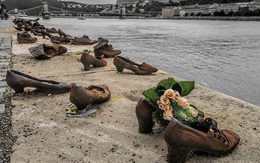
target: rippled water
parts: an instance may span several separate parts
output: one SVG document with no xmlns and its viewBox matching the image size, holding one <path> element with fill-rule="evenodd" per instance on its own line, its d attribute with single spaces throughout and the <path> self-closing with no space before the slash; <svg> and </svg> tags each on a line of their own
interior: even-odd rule
<svg viewBox="0 0 260 163">
<path fill-rule="evenodd" d="M 108 38 L 113 47 L 122 51 L 122 56 L 126 56 L 135 61 L 144 61 L 153 65 L 161 70 L 165 71 L 188 80 L 194 80 L 195 82 L 221 92 L 260 106 L 260 22 L 248 21 L 228 21 L 188 20 L 169 20 L 147 19 L 94 19 L 78 20 L 75 18 L 53 18 L 49 20 L 42 20 L 39 22 L 47 27 L 52 27 L 59 28 L 74 36 L 81 36 L 84 34 L 88 35 L 91 39 L 96 39 L 100 37 Z"/>
</svg>

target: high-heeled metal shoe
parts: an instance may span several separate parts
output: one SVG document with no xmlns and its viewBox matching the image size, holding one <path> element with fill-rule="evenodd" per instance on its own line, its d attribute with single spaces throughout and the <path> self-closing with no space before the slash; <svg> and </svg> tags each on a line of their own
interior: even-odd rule
<svg viewBox="0 0 260 163">
<path fill-rule="evenodd" d="M 6 77 L 6 81 L 7 85 L 11 87 L 16 93 L 19 93 L 24 92 L 24 88 L 28 87 L 32 87 L 43 92 L 50 93 L 63 93 L 70 92 L 71 88 L 71 84 L 66 84 L 51 80 L 45 80 L 36 78 L 23 73 L 15 70 L 8 70 L 7 73 Z"/>
<path fill-rule="evenodd" d="M 85 52 L 83 53 L 82 54 L 80 60 L 84 67 L 85 72 L 86 71 L 90 69 L 92 64 L 93 67 L 103 67 L 107 65 L 107 61 L 106 60 L 101 58 L 102 59 L 99 59 L 91 55 L 86 52 Z"/>
<path fill-rule="evenodd" d="M 240 142 L 240 137 L 234 132 L 230 130 L 221 130 L 205 132 L 195 129 L 178 121 L 177 119 L 173 118 L 169 123 L 165 129 L 164 137 L 168 147 L 168 161 L 171 163 L 184 163 L 189 152 L 194 151 L 202 151 L 212 156 L 223 156 L 228 154 L 232 152 Z"/>
<path fill-rule="evenodd" d="M 158 71 L 158 69 L 144 62 L 141 64 L 136 63 L 128 59 L 121 56 L 115 56 L 113 62 L 116 67 L 116 68 L 118 72 L 123 72 L 124 69 L 128 69 L 134 72 L 135 74 L 140 75 L 146 75 L 151 74 Z"/>
<path fill-rule="evenodd" d="M 85 109 L 88 105 L 93 104 L 98 104 L 106 101 L 109 100 L 109 99 L 111 95 L 110 91 L 107 85 L 106 84 L 98 85 L 93 85 L 86 87 L 78 86 L 77 87 L 75 83 L 72 83 L 72 87 L 70 93 L 70 101 L 80 110 Z"/>
<path fill-rule="evenodd" d="M 149 104 L 148 101 L 141 97 L 137 104 L 135 110 L 139 126 L 139 132 L 144 134 L 151 133 L 155 123 L 152 118 L 152 115 L 155 110 L 152 105 Z"/>
<path fill-rule="evenodd" d="M 151 105 L 149 103 L 145 98 L 140 98 L 140 99 L 137 104 L 135 110 L 139 126 L 139 132 L 144 134 L 151 133 L 152 133 L 153 128 L 155 123 L 152 118 L 152 115 L 155 110 L 156 112 L 156 109 Z M 211 128 L 213 129 L 217 128 L 217 122 L 214 120 L 210 118 L 205 118 L 207 119 L 199 119 L 199 120 L 192 123 L 191 126 L 192 127 L 201 131 L 206 132 Z M 197 109 L 200 114 L 203 118 L 205 113 L 202 110 L 198 109 Z"/>
</svg>

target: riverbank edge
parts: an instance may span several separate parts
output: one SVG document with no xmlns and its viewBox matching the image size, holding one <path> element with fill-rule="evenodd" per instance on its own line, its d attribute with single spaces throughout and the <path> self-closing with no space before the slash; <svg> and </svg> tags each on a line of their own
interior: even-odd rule
<svg viewBox="0 0 260 163">
<path fill-rule="evenodd" d="M 164 17 L 166 18 L 158 17 L 143 17 L 129 16 L 125 16 L 127 17 L 123 17 L 123 19 L 151 19 L 168 20 L 208 20 L 225 21 L 260 21 L 260 16 L 248 17 L 242 16 L 240 17 L 236 16 L 232 17 L 228 17 L 222 16 L 224 17 L 214 16 L 206 16 L 200 17 L 202 16 L 183 17 L 177 17 L 179 16 L 173 17 Z M 122 19 L 122 17 L 118 16 L 87 16 L 84 18 L 89 19 L 93 18 L 96 19 Z M 76 16 L 53 16 L 50 18 L 79 18 Z"/>
</svg>

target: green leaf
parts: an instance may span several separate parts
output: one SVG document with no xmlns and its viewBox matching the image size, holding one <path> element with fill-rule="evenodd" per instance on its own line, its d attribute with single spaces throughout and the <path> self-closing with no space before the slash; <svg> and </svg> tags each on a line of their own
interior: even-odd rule
<svg viewBox="0 0 260 163">
<path fill-rule="evenodd" d="M 175 83 L 172 87 L 173 90 L 178 91 L 181 96 L 182 96 L 182 89 L 180 85 L 178 84 L 180 83 Z"/>
<path fill-rule="evenodd" d="M 155 90 L 164 89 L 166 90 L 172 88 L 172 86 L 176 83 L 178 83 L 172 78 L 166 78 L 168 79 L 164 79 L 160 81 L 157 85 L 157 89 Z"/>
<path fill-rule="evenodd" d="M 193 90 L 195 86 L 195 82 L 193 81 L 182 81 L 177 83 L 180 85 L 182 91 L 178 93 L 182 94 L 180 95 L 182 96 L 186 96 Z"/>
<path fill-rule="evenodd" d="M 155 90 L 155 87 L 151 88 L 142 92 L 142 93 L 147 101 L 149 101 L 147 102 L 155 108 L 155 109 L 158 108 L 157 101 L 158 101 L 160 97 L 158 95 Z"/>
</svg>

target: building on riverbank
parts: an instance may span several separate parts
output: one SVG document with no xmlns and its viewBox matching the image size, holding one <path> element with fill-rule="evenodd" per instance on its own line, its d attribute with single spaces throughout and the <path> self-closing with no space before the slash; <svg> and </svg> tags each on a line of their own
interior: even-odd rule
<svg viewBox="0 0 260 163">
<path fill-rule="evenodd" d="M 163 8 L 162 11 L 162 17 L 165 18 L 171 18 L 177 16 L 182 16 L 180 17 L 189 16 L 217 16 L 216 13 L 218 13 L 223 14 L 218 16 L 222 16 L 226 15 L 235 16 L 244 16 L 247 12 L 251 11 L 252 12 L 256 10 L 260 10 L 260 3 L 257 1 L 251 1 L 253 2 L 237 3 L 218 4 L 204 5 L 193 5 L 177 7 L 176 6 Z M 236 13 L 239 15 L 234 15 L 232 14 Z"/>
</svg>

